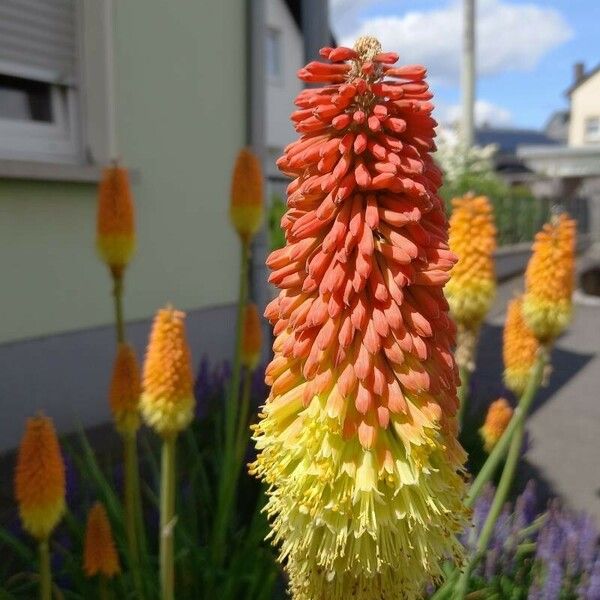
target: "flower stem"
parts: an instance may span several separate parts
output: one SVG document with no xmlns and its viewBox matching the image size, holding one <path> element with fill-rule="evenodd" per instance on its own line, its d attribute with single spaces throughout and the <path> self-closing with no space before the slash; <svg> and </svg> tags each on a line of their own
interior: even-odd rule
<svg viewBox="0 0 600 600">
<path fill-rule="evenodd" d="M 99 600 L 109 600 L 111 596 L 109 591 L 108 582 L 105 576 L 99 575 Z"/>
<path fill-rule="evenodd" d="M 471 508 L 487 482 L 491 480 L 495 471 L 508 449 L 513 435 L 519 426 L 525 419 L 537 391 L 542 381 L 543 374 L 547 359 L 547 353 L 546 349 L 541 349 L 531 372 L 527 386 L 508 426 L 487 459 L 471 486 L 466 498 L 466 505 Z"/>
<path fill-rule="evenodd" d="M 501 478 L 493 499 L 491 507 L 478 539 L 476 550 L 461 575 L 457 584 L 456 595 L 457 600 L 465 599 L 471 573 L 473 569 L 485 553 L 492 538 L 496 523 L 509 494 L 520 457 L 525 431 L 525 419 L 537 391 L 541 383 L 546 360 L 546 351 L 540 350 L 525 390 L 519 402 L 517 409 L 509 426 L 514 424 L 508 440 L 510 444 L 506 462 L 503 469 Z M 480 474 L 488 466 L 489 457 Z"/>
<path fill-rule="evenodd" d="M 471 369 L 465 366 L 461 366 L 459 369 L 461 384 L 457 391 L 459 403 L 458 416 L 457 415 L 459 428 L 462 429 L 466 407 L 469 397 L 469 389 L 471 374 Z"/>
<path fill-rule="evenodd" d="M 51 600 L 52 577 L 51 570 L 49 544 L 48 537 L 39 541 L 39 575 L 40 581 L 39 594 L 40 600 Z"/>
<path fill-rule="evenodd" d="M 114 303 L 115 321 L 117 342 L 122 344 L 125 340 L 123 308 L 123 272 L 112 270 L 113 288 L 113 295 Z"/>
<path fill-rule="evenodd" d="M 212 546 L 212 555 L 216 567 L 221 566 L 224 556 L 224 548 L 227 531 L 227 520 L 229 516 L 232 502 L 231 495 L 235 493 L 236 486 L 235 481 L 240 471 L 236 466 L 237 443 L 236 434 L 236 424 L 240 416 L 238 411 L 241 370 L 241 349 L 243 334 L 243 327 L 244 309 L 247 301 L 248 291 L 248 274 L 250 251 L 249 241 L 242 241 L 241 248 L 241 259 L 236 328 L 235 349 L 231 381 L 225 409 L 225 439 L 223 451 L 223 463 L 220 474 L 218 499 L 214 524 Z"/>
<path fill-rule="evenodd" d="M 124 467 L 125 471 L 124 490 L 125 527 L 132 568 L 132 574 L 137 597 L 144 598 L 142 577 L 141 572 L 138 524 L 141 520 L 138 514 L 141 507 L 139 484 L 137 441 L 135 433 L 123 436 L 124 454 Z"/>
<path fill-rule="evenodd" d="M 173 531 L 175 523 L 175 459 L 176 439 L 175 435 L 164 436 L 162 447 L 161 481 L 160 500 L 160 578 L 161 600 L 174 600 L 174 536 Z"/>
</svg>

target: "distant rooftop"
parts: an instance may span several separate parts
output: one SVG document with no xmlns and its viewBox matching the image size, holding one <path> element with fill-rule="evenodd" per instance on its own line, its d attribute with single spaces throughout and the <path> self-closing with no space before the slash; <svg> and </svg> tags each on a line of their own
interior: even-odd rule
<svg viewBox="0 0 600 600">
<path fill-rule="evenodd" d="M 515 154 L 518 146 L 527 145 L 558 145 L 558 141 L 550 138 L 545 132 L 531 129 L 505 128 L 501 128 L 483 127 L 476 130 L 475 135 L 476 144 L 482 146 L 493 144 L 498 146 L 498 154 Z"/>
</svg>

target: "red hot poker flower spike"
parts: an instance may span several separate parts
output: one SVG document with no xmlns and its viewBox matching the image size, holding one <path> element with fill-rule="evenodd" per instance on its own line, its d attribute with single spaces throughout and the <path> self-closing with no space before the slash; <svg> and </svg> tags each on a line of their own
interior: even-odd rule
<svg viewBox="0 0 600 600">
<path fill-rule="evenodd" d="M 435 124 L 422 66 L 393 67 L 397 55 L 383 52 L 374 38 L 361 38 L 354 48 L 325 48 L 320 53 L 332 63 L 312 62 L 298 72 L 303 81 L 323 84 L 300 92 L 292 119 L 301 138 L 287 147 L 277 166 L 294 180 L 288 185 L 288 209 L 282 221 L 287 244 L 269 256 L 270 279 L 281 291 L 265 312 L 275 328 L 274 358 L 266 371 L 271 392 L 254 434 L 260 454 L 251 469 L 269 485 L 268 513 L 272 520 L 273 538 L 287 564 L 292 594 L 296 600 L 390 599 L 419 597 L 425 580 L 440 578 L 443 558 L 460 552 L 454 534 L 465 525 L 461 471 L 465 455 L 456 438 L 457 372 L 452 352 L 456 334 L 442 290 L 456 259 L 448 247 L 447 224 L 438 191 L 442 177 L 431 157 Z"/>
</svg>

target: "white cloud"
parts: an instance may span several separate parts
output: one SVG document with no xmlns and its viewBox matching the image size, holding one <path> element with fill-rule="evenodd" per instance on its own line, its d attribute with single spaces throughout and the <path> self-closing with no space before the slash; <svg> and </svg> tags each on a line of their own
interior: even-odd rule
<svg viewBox="0 0 600 600">
<path fill-rule="evenodd" d="M 477 100 L 475 106 L 475 119 L 477 127 L 486 125 L 498 127 L 508 126 L 512 124 L 512 113 L 507 109 L 485 100 Z M 461 107 L 458 105 L 452 105 L 444 109 L 440 106 L 439 113 L 440 122 L 447 124 L 453 124 L 459 121 L 461 116 Z"/>
<path fill-rule="evenodd" d="M 385 49 L 398 51 L 404 63 L 420 63 L 427 66 L 431 77 L 434 81 L 455 84 L 459 79 L 461 42 L 461 1 L 451 0 L 442 8 L 425 11 L 409 11 L 400 16 L 393 15 L 366 17 L 362 18 L 363 10 L 377 6 L 376 0 L 331 0 L 332 24 L 341 44 L 351 46 L 359 35 L 375 35 L 381 42 Z M 536 4 L 512 4 L 504 0 L 478 0 L 477 16 L 478 74 L 491 75 L 510 70 L 531 71 L 545 54 L 573 36 L 572 30 L 559 11 Z"/>
</svg>

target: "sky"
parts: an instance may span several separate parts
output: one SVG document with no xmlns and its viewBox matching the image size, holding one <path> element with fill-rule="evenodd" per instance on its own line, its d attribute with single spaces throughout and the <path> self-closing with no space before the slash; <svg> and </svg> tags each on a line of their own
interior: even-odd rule
<svg viewBox="0 0 600 600">
<path fill-rule="evenodd" d="M 572 84 L 574 63 L 582 61 L 588 71 L 600 64 L 600 0 L 477 0 L 477 57 L 478 67 L 476 117 L 477 123 L 495 126 L 541 129 L 554 111 L 569 107 L 564 91 Z M 398 51 L 401 63 L 422 63 L 427 67 L 437 109 L 437 119 L 445 123 L 452 122 L 460 113 L 460 58 L 462 38 L 462 0 L 329 0 L 331 25 L 339 45 L 352 46 L 357 36 L 373 35 L 381 41 L 384 49 Z"/>
</svg>

